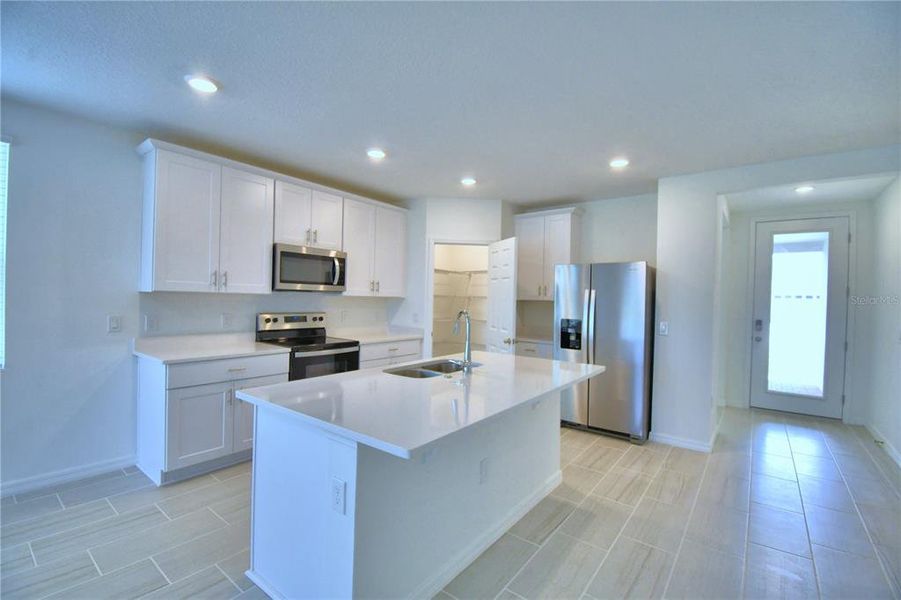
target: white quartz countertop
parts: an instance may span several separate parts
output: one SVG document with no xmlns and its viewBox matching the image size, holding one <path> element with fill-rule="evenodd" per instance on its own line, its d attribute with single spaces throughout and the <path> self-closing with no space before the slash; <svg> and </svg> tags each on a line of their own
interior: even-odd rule
<svg viewBox="0 0 901 600">
<path fill-rule="evenodd" d="M 288 354 L 291 349 L 275 345 L 256 342 L 254 334 L 210 334 L 206 335 L 187 335 L 138 338 L 134 340 L 133 353 L 137 356 L 169 364 L 198 361 L 275 354 Z"/>
<path fill-rule="evenodd" d="M 424 379 L 415 379 L 384 373 L 382 367 L 361 370 L 237 391 L 237 396 L 263 410 L 271 410 L 402 458 L 410 458 L 413 452 L 456 432 L 550 393 L 560 390 L 604 372 L 603 366 L 556 361 L 505 354 L 473 352 L 473 360 L 483 364 L 466 375 L 461 373 Z"/>
<path fill-rule="evenodd" d="M 423 330 L 413 329 L 389 328 L 391 329 L 329 329 L 329 334 L 338 337 L 359 340 L 361 345 L 409 340 L 419 340 L 424 337 Z"/>
</svg>

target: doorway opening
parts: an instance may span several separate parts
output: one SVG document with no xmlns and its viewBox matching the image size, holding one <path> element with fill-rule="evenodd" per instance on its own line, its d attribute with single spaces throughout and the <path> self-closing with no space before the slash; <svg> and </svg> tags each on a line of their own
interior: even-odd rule
<svg viewBox="0 0 901 600">
<path fill-rule="evenodd" d="M 472 350 L 486 350 L 486 334 L 488 291 L 488 272 L 489 254 L 487 245 L 465 244 L 448 244 L 436 243 L 434 247 L 432 321 L 432 356 L 441 356 L 463 352 L 465 340 L 461 330 L 460 334 L 454 334 L 454 324 L 460 311 L 465 309 L 470 313 L 472 328 Z"/>
</svg>

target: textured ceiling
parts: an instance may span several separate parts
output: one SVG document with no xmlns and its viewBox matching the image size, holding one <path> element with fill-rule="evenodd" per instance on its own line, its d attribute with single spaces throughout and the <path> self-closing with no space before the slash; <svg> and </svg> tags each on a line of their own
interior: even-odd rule
<svg viewBox="0 0 901 600">
<path fill-rule="evenodd" d="M 0 3 L 2 23 L 2 92 L 9 97 L 47 105 L 171 140 L 240 151 L 243 156 L 284 166 L 326 182 L 340 182 L 391 197 L 480 197 L 532 202 L 631 195 L 653 191 L 661 176 L 888 144 L 899 141 L 899 3 L 253 3 L 15 3 Z M 221 92 L 210 98 L 199 98 L 184 85 L 184 74 L 204 70 L 222 83 Z M 629 156 L 633 165 L 623 173 L 611 173 L 606 162 L 619 153 Z M 390 155 L 380 166 L 367 162 L 365 148 L 382 145 Z M 471 190 L 459 185 L 461 175 L 474 175 L 480 183 Z"/>
<path fill-rule="evenodd" d="M 871 176 L 819 181 L 800 181 L 793 184 L 763 188 L 724 195 L 732 211 L 749 211 L 774 208 L 802 208 L 808 205 L 820 204 L 843 203 L 873 200 L 899 176 L 896 172 L 892 174 L 878 174 Z M 813 185 L 815 189 L 807 194 L 798 194 L 794 189 L 801 185 Z"/>
</svg>

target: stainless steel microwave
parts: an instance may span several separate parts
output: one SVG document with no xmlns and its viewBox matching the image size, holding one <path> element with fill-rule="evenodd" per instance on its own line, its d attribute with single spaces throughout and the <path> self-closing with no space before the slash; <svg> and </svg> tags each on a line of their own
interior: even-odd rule
<svg viewBox="0 0 901 600">
<path fill-rule="evenodd" d="M 346 253 L 339 251 L 284 244 L 275 244 L 273 255 L 273 291 L 345 291 Z"/>
</svg>

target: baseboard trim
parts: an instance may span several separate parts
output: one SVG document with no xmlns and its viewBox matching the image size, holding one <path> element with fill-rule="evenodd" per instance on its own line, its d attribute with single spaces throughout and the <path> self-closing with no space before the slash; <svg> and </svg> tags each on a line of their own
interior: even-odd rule
<svg viewBox="0 0 901 600">
<path fill-rule="evenodd" d="M 24 493 L 59 484 L 65 483 L 134 465 L 136 461 L 136 455 L 128 455 L 104 461 L 100 461 L 86 465 L 82 465 L 39 475 L 3 482 L 0 486 L 0 495 L 5 496 Z"/>
<path fill-rule="evenodd" d="M 705 443 L 694 440 L 679 437 L 666 434 L 657 433 L 652 431 L 650 435 L 650 439 L 655 442 L 666 444 L 686 449 L 709 453 L 712 451 L 713 443 L 716 434 L 716 430 L 709 441 Z"/>
<path fill-rule="evenodd" d="M 879 430 L 875 425 L 864 424 L 864 426 L 874 438 L 882 441 L 883 445 L 882 447 L 899 468 L 901 468 L 901 454 L 887 439 Z"/>
<path fill-rule="evenodd" d="M 537 490 L 531 495 L 516 505 L 501 522 L 478 538 L 454 558 L 447 562 L 445 568 L 439 573 L 422 584 L 410 597 L 415 598 L 433 598 L 471 563 L 501 537 L 517 522 L 558 486 L 562 481 L 562 473 L 558 470 Z"/>
<path fill-rule="evenodd" d="M 270 598 L 274 600 L 282 600 L 284 597 L 277 593 L 274 587 L 270 585 L 268 581 L 251 569 L 245 572 L 245 576 L 266 594 Z"/>
</svg>

